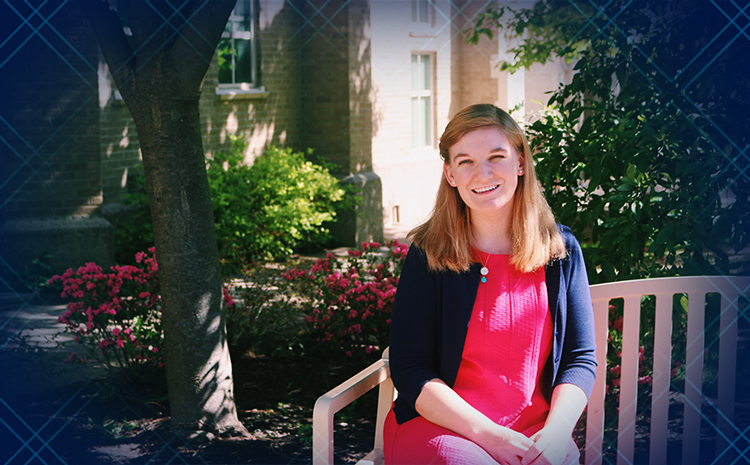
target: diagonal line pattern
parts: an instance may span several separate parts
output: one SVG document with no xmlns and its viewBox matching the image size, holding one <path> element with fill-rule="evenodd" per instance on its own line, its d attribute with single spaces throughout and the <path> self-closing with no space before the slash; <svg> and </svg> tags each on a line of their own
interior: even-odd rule
<svg viewBox="0 0 750 465">
<path fill-rule="evenodd" d="M 338 49 L 331 40 L 325 28 L 329 27 L 333 34 L 339 35 L 345 38 L 346 37 L 332 22 L 347 2 L 329 17 L 324 17 L 323 10 L 330 2 L 326 2 L 319 8 L 312 5 L 313 13 L 310 17 L 306 17 L 302 11 L 296 6 L 294 2 L 288 2 L 304 19 L 304 24 L 295 33 L 295 35 L 300 34 L 303 27 L 308 26 L 313 29 L 313 33 L 295 53 L 299 54 L 315 36 L 320 36 L 333 47 L 334 51 L 346 58 L 345 52 Z M 747 17 L 747 5 L 739 10 L 740 12 L 732 16 L 725 12 L 717 3 L 712 1 L 712 2 L 725 16 L 729 22 L 720 32 L 725 32 L 735 27 L 738 31 L 732 42 L 725 44 L 722 50 L 690 79 L 683 87 L 680 93 L 685 100 L 692 108 L 699 113 L 702 111 L 700 105 L 691 99 L 686 90 L 697 81 L 714 61 L 722 54 L 726 52 L 730 46 L 735 41 L 748 37 L 747 26 L 741 27 L 735 22 L 740 16 Z M 732 158 L 727 156 L 728 164 L 724 170 L 734 169 L 738 170 L 741 175 L 747 178 L 747 167 L 742 168 L 741 162 L 747 160 L 748 147 L 741 148 L 737 146 L 736 142 L 710 119 L 710 115 L 703 113 L 701 114 L 709 123 L 713 130 L 717 131 L 722 137 L 733 144 L 738 154 Z M 605 30 L 610 27 L 618 31 L 624 35 L 625 33 L 617 28 L 617 19 L 623 10 L 621 10 L 612 15 L 607 15 L 605 12 L 608 6 L 613 3 L 610 1 L 600 8 L 595 16 L 591 18 L 587 18 L 588 23 L 587 27 L 594 27 L 598 31 L 597 34 L 606 37 Z M 457 11 L 452 17 L 450 13 L 442 11 L 437 3 L 431 3 L 438 13 L 446 20 L 445 24 L 441 26 L 440 31 L 447 27 L 455 28 L 456 30 L 451 36 L 440 48 L 447 47 L 454 38 L 462 32 L 456 24 L 459 18 L 470 19 L 465 16 L 462 8 L 466 5 L 459 5 L 455 6 Z M 714 45 L 718 40 L 720 34 L 717 34 L 687 65 L 674 76 L 671 77 L 655 63 L 650 63 L 651 67 L 659 72 L 660 76 L 664 78 L 668 83 L 672 83 L 685 75 L 688 69 L 698 62 L 699 58 L 706 53 L 710 46 Z M 716 141 L 692 118 L 685 117 L 706 139 L 711 144 L 718 150 L 721 144 Z M 42 25 L 35 28 L 28 24 L 33 29 L 35 34 L 44 37 L 39 30 L 48 22 L 51 16 L 44 18 L 39 11 L 41 7 L 34 9 L 33 14 L 39 15 L 44 21 Z M 657 91 L 664 91 L 654 79 L 638 64 L 634 62 L 635 67 L 647 77 Z M 184 16 L 179 8 L 175 8 L 174 14 L 164 17 L 165 23 L 164 28 L 174 18 L 179 17 L 185 20 Z M 38 148 L 26 161 L 21 154 L 15 151 L 14 154 L 23 160 L 25 165 L 30 167 L 29 160 L 34 156 L 42 157 Z M 688 115 L 681 104 L 671 100 L 670 104 L 684 115 Z M 323 19 L 323 24 L 319 27 L 313 24 L 312 20 L 319 16 Z M 25 19 L 23 25 L 18 27 L 14 34 L 27 24 L 30 17 Z M 597 26 L 597 20 L 602 19 L 606 22 L 603 26 Z M 50 161 L 57 152 L 55 152 L 44 161 L 45 165 Z M 39 176 L 39 169 L 34 170 L 34 175 Z M 0 50 L 10 38 L 9 37 L 0 46 Z M 742 437 L 748 432 L 745 430 L 738 436 Z M 52 48 L 52 45 L 44 38 L 44 42 Z M 10 146 L 9 142 L 1 139 L 3 143 Z M 740 454 L 746 457 L 747 450 Z M 6 204 L 8 200 L 0 206 L 0 210 Z M 169 444 L 165 444 L 164 448 L 171 447 Z M 172 34 L 181 34 L 178 30 Z M 2 122 L 9 126 L 10 126 L 4 119 Z M 32 37 L 30 36 L 24 42 L 24 44 Z M 0 63 L 1 69 L 5 62 Z M 408 66 L 408 62 L 405 62 L 404 67 Z M 743 318 L 748 318 L 746 312 Z M 53 28 L 52 28 L 55 33 L 60 34 Z M 21 47 L 13 53 L 15 54 Z M 737 2 L 731 2 L 736 5 Z M 186 24 L 190 24 L 188 20 Z M 25 140 L 24 143 L 29 144 Z M 10 59 L 9 56 L 6 61 Z M 739 439 L 738 437 L 734 443 Z M 55 50 L 58 55 L 60 54 Z"/>
<path fill-rule="evenodd" d="M 54 421 L 69 404 L 88 386 L 89 382 L 87 382 L 73 395 L 37 430 L 33 429 L 11 406 L 6 403 L 4 399 L 0 398 L 0 403 L 11 412 L 16 419 L 32 434 L 27 440 L 23 440 L 17 432 L 12 430 L 4 420 L 0 419 L 5 426 L 9 428 L 18 439 L 22 442 L 22 446 L 8 459 L 8 464 L 19 454 L 26 448 L 34 455 L 27 461 L 28 464 L 33 457 L 45 463 L 39 455 L 44 449 L 49 449 L 62 463 L 66 463 L 48 444 L 63 430 L 69 425 L 73 418 L 79 414 L 92 400 L 93 396 L 80 406 L 76 412 L 57 430 L 46 441 L 39 435 L 50 423 Z M 38 439 L 43 445 L 37 449 L 32 448 L 30 444 L 33 439 Z"/>
</svg>

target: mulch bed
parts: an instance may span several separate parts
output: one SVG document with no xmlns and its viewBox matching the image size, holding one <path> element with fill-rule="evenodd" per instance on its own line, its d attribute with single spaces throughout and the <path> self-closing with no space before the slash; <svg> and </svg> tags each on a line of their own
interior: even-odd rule
<svg viewBox="0 0 750 465">
<path fill-rule="evenodd" d="M 0 353 L 0 371 L 6 375 L 0 387 L 0 462 L 14 464 L 178 464 L 311 464 L 312 410 L 317 397 L 362 369 L 369 362 L 360 360 L 326 360 L 318 356 L 275 358 L 246 356 L 233 356 L 236 401 L 240 418 L 250 434 L 250 438 L 222 438 L 185 442 L 170 432 L 164 385 L 139 386 L 122 382 L 111 376 L 88 378 L 69 366 L 61 373 L 56 360 L 45 359 L 38 354 Z M 336 415 L 336 463 L 353 463 L 371 450 L 377 397 L 375 391 Z"/>
</svg>

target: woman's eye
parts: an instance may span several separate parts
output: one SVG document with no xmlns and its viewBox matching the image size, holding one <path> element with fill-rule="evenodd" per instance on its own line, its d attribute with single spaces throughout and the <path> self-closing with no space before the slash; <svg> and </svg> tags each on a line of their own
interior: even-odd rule
<svg viewBox="0 0 750 465">
<path fill-rule="evenodd" d="M 458 163 L 459 166 L 462 165 L 470 163 L 471 161 L 467 159 L 463 159 L 465 160 L 460 160 Z"/>
</svg>

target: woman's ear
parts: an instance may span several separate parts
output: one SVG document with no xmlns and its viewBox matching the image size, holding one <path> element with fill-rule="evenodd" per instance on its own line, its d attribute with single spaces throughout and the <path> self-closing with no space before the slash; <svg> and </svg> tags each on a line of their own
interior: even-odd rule
<svg viewBox="0 0 750 465">
<path fill-rule="evenodd" d="M 447 181 L 450 185 L 455 187 L 455 181 L 453 177 L 452 170 L 449 164 L 448 163 L 444 163 L 443 168 L 444 175 Z"/>
<path fill-rule="evenodd" d="M 522 176 L 525 174 L 525 170 L 524 165 L 525 165 L 524 160 L 525 159 L 521 156 L 519 156 L 519 161 L 518 176 Z"/>
</svg>

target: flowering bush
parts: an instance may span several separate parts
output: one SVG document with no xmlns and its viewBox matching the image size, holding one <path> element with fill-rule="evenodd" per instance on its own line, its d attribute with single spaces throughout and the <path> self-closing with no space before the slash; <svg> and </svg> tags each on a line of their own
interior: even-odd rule
<svg viewBox="0 0 750 465">
<path fill-rule="evenodd" d="M 401 268 L 409 247 L 394 240 L 383 245 L 376 242 L 363 242 L 360 248 L 350 251 L 344 258 L 329 253 L 325 259 L 320 259 L 308 270 L 293 269 L 283 274 L 288 280 L 296 282 L 312 302 L 311 312 L 305 317 L 311 334 L 317 341 L 327 344 L 349 356 L 383 349 L 388 345 L 390 319 Z"/>
<path fill-rule="evenodd" d="M 74 334 L 76 340 L 82 345 L 88 356 L 102 363 L 107 367 L 130 368 L 137 365 L 163 366 L 160 350 L 162 346 L 162 335 L 158 270 L 153 247 L 147 252 L 136 253 L 136 265 L 111 266 L 112 273 L 104 273 L 101 267 L 91 262 L 75 270 L 69 269 L 61 275 L 55 275 L 49 281 L 49 285 L 58 282 L 64 287 L 60 297 L 71 299 L 64 314 L 57 319 L 66 325 L 66 331 Z M 73 353 L 67 360 L 87 360 Z"/>
</svg>

